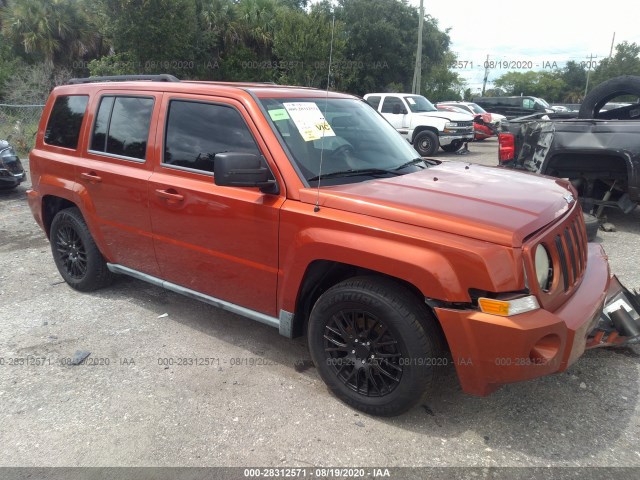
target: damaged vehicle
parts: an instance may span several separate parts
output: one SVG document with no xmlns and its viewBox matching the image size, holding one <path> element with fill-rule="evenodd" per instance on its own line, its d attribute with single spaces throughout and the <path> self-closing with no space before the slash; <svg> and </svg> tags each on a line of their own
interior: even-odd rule
<svg viewBox="0 0 640 480">
<path fill-rule="evenodd" d="M 605 208 L 617 208 L 626 213 L 633 211 L 640 200 L 640 105 L 636 103 L 612 105 L 619 108 L 608 109 L 609 101 L 623 95 L 640 96 L 640 76 L 621 76 L 602 83 L 595 88 L 586 96 L 576 117 L 575 113 L 540 114 L 514 119 L 503 124 L 502 131 L 499 135 L 499 162 L 501 166 L 562 178 L 569 179 L 578 192 L 584 211 L 602 218 Z"/>
<path fill-rule="evenodd" d="M 108 286 L 117 274 L 130 276 L 273 327 L 288 339 L 306 335 L 311 359 L 330 390 L 347 404 L 368 414 L 388 416 L 402 413 L 438 389 L 441 369 L 454 366 L 464 392 L 485 396 L 503 385 L 565 371 L 590 347 L 637 342 L 640 338 L 638 299 L 613 277 L 601 245 L 588 242 L 577 193 L 570 182 L 461 162 L 441 162 L 420 157 L 391 124 L 358 97 L 321 90 L 255 83 L 189 82 L 167 75 L 78 78 L 53 90 L 44 109 L 29 162 L 33 187 L 26 193 L 33 216 L 51 243 L 52 260 L 69 286 L 84 293 Z"/>
<path fill-rule="evenodd" d="M 474 130 L 474 141 L 482 141 L 493 136 L 497 135 L 498 131 L 495 125 L 491 123 L 490 118 L 491 114 L 478 114 L 472 115 Z M 445 111 L 463 113 L 468 113 L 467 111 L 457 106 L 445 104 L 437 104 L 436 107 L 438 110 Z"/>
<path fill-rule="evenodd" d="M 26 174 L 19 158 L 15 150 L 7 140 L 0 140 L 0 190 L 10 190 L 15 188 L 26 179 Z"/>
</svg>

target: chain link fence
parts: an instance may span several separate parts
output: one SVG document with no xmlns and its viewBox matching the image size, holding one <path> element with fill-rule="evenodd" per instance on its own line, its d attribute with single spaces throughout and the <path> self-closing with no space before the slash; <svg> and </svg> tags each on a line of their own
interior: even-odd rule
<svg viewBox="0 0 640 480">
<path fill-rule="evenodd" d="M 20 154 L 25 155 L 34 147 L 38 125 L 44 106 L 45 105 L 22 105 L 0 104 L 0 139 L 8 140 Z"/>
</svg>

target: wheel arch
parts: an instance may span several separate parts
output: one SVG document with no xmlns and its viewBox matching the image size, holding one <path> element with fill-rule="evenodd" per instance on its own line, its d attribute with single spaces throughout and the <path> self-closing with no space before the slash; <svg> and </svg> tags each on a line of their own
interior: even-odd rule
<svg viewBox="0 0 640 480">
<path fill-rule="evenodd" d="M 43 196 L 42 201 L 42 219 L 45 232 L 48 238 L 50 238 L 51 225 L 56 214 L 62 210 L 69 208 L 77 207 L 77 205 L 69 199 L 50 194 L 48 194 Z"/>
<path fill-rule="evenodd" d="M 583 177 L 593 181 L 597 179 L 623 181 L 622 190 L 628 191 L 630 182 L 634 174 L 632 165 L 628 157 L 623 152 L 606 150 L 580 152 L 562 151 L 555 152 L 545 161 L 540 170 L 541 174 L 564 178 L 578 178 Z"/>
<path fill-rule="evenodd" d="M 412 145 L 417 135 L 423 131 L 427 130 L 430 131 L 434 133 L 439 137 L 439 131 L 436 127 L 432 126 L 424 125 L 419 125 L 414 128 L 413 133 L 411 140 Z"/>
<path fill-rule="evenodd" d="M 314 260 L 306 267 L 296 300 L 292 333 L 294 337 L 304 335 L 307 327 L 312 308 L 322 294 L 335 285 L 350 278 L 363 276 L 385 278 L 405 288 L 421 302 L 424 302 L 424 296 L 417 286 L 400 278 L 367 268 L 351 264 L 328 260 Z"/>
</svg>

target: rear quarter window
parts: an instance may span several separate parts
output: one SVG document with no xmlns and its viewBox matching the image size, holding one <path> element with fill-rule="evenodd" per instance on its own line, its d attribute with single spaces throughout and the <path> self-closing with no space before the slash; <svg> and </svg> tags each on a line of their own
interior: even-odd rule
<svg viewBox="0 0 640 480">
<path fill-rule="evenodd" d="M 60 96 L 56 99 L 49 118 L 45 132 L 44 140 L 46 144 L 73 149 L 77 148 L 80 131 L 86 110 L 86 107 L 89 99 L 88 95 L 76 95 L 72 96 Z"/>
</svg>

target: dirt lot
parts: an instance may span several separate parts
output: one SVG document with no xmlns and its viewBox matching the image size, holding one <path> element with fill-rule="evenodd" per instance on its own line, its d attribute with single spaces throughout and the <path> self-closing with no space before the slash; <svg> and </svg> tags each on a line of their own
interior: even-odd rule
<svg viewBox="0 0 640 480">
<path fill-rule="evenodd" d="M 378 419 L 355 412 L 330 395 L 312 367 L 304 339 L 288 340 L 268 327 L 132 279 L 122 278 L 113 287 L 93 294 L 81 294 L 65 286 L 55 268 L 46 238 L 36 225 L 24 198 L 28 183 L 12 193 L 0 193 L 0 439 L 0 466 L 529 466 L 640 466 L 640 389 L 638 360 L 640 349 L 590 351 L 566 373 L 505 387 L 486 399 L 463 395 L 453 375 L 425 404 L 398 418 Z M 640 287 L 638 264 L 640 208 L 631 215 L 610 214 L 619 231 L 599 234 L 614 270 L 628 287 Z M 446 153 L 442 157 L 495 165 L 497 143 L 492 140 L 471 145 L 472 154 L 462 157 Z M 78 351 L 90 351 L 90 363 L 73 367 L 66 363 Z M 201 365 L 176 365 L 181 358 L 204 359 Z M 32 364 L 20 364 L 28 356 Z"/>
</svg>

